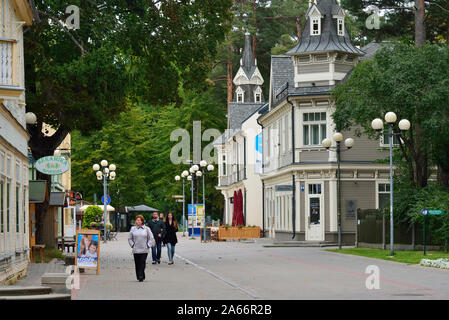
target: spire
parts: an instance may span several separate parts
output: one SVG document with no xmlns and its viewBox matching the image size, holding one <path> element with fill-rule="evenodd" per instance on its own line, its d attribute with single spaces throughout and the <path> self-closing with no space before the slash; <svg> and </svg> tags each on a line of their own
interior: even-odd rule
<svg viewBox="0 0 449 320">
<path fill-rule="evenodd" d="M 243 55 L 241 62 L 241 66 L 246 70 L 244 71 L 249 71 L 256 65 L 255 63 L 255 59 L 252 51 L 251 38 L 250 34 L 247 29 L 245 36 L 245 45 Z"/>
</svg>

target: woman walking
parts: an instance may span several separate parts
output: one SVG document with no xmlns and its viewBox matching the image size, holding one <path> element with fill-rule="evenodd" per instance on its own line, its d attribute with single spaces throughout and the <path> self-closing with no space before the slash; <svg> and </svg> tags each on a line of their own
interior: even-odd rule
<svg viewBox="0 0 449 320">
<path fill-rule="evenodd" d="M 176 233 L 178 230 L 178 225 L 176 220 L 171 212 L 169 213 L 168 213 L 165 221 L 166 229 L 166 235 L 163 241 L 166 244 L 168 252 L 169 262 L 168 264 L 171 265 L 174 263 L 173 258 L 174 258 L 175 250 L 175 246 L 177 242 L 177 238 Z"/>
<path fill-rule="evenodd" d="M 153 247 L 155 242 L 154 237 L 150 229 L 144 225 L 144 218 L 142 215 L 138 215 L 135 220 L 135 225 L 131 229 L 128 238 L 128 242 L 131 247 L 133 252 L 137 279 L 139 282 L 143 282 L 145 279 L 145 270 L 147 257 L 149 249 Z"/>
</svg>

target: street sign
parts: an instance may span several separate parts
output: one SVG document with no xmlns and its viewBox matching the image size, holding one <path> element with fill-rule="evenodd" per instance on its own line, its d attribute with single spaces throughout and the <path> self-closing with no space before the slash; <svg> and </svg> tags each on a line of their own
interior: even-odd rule
<svg viewBox="0 0 449 320">
<path fill-rule="evenodd" d="M 174 195 L 171 197 L 176 198 L 184 198 L 184 196 L 182 195 Z"/>
<path fill-rule="evenodd" d="M 436 210 L 422 209 L 421 213 L 425 216 L 428 215 L 440 215 L 444 214 L 444 211 L 442 210 Z"/>
<path fill-rule="evenodd" d="M 111 197 L 109 196 L 107 196 L 106 201 L 107 199 L 106 203 L 108 206 L 111 202 Z M 104 196 L 101 197 L 101 201 L 104 205 L 105 202 L 104 199 Z"/>
<path fill-rule="evenodd" d="M 176 199 L 176 202 L 184 202 L 184 200 L 182 199 Z"/>
<path fill-rule="evenodd" d="M 427 216 L 434 215 L 443 215 L 444 213 L 444 211 L 439 209 L 435 210 L 427 209 L 423 208 L 421 211 L 421 212 L 424 217 L 424 227 L 423 225 L 424 230 L 423 233 L 424 233 L 423 237 L 424 243 L 423 247 L 424 253 L 425 256 L 426 254 L 426 224 Z"/>
<path fill-rule="evenodd" d="M 65 157 L 47 156 L 49 157 L 43 157 L 37 160 L 35 164 L 35 168 L 40 172 L 49 175 L 57 175 L 62 174 L 69 170 L 70 169 L 70 165 L 67 159 L 63 158 Z"/>
</svg>

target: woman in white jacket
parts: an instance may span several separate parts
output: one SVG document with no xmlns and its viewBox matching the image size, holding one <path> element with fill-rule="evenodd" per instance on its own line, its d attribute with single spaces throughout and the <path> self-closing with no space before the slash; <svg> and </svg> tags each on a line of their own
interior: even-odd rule
<svg viewBox="0 0 449 320">
<path fill-rule="evenodd" d="M 131 228 L 128 238 L 128 242 L 132 249 L 134 257 L 136 273 L 137 280 L 142 283 L 145 279 L 145 271 L 147 256 L 150 248 L 153 247 L 155 242 L 154 237 L 150 229 L 144 225 L 144 218 L 142 215 L 138 215 L 135 221 L 136 225 Z"/>
</svg>

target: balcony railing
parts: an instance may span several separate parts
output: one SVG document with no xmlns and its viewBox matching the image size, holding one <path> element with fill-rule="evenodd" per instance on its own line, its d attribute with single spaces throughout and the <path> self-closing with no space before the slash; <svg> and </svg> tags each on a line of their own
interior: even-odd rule
<svg viewBox="0 0 449 320">
<path fill-rule="evenodd" d="M 0 85 L 9 86 L 13 86 L 13 70 L 12 57 L 13 47 L 14 41 L 4 40 L 0 40 Z"/>
<path fill-rule="evenodd" d="M 238 182 L 246 178 L 245 173 L 245 169 L 243 168 L 239 168 L 239 170 L 232 173 L 232 174 L 224 176 L 220 176 L 220 186 L 225 186 L 230 185 L 234 183 Z"/>
</svg>

